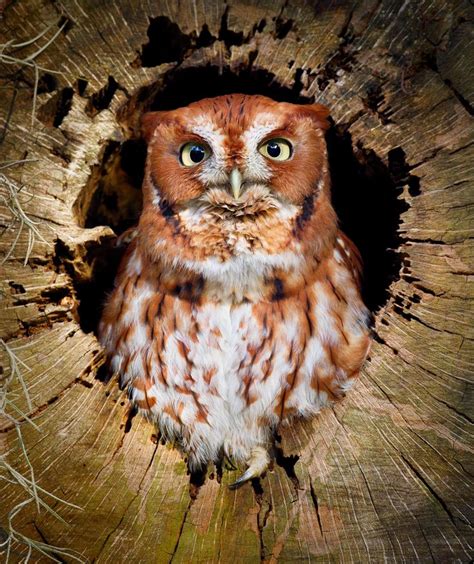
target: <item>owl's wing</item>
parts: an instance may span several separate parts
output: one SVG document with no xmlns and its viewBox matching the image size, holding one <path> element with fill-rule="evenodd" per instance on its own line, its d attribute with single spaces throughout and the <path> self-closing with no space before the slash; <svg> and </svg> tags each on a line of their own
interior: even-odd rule
<svg viewBox="0 0 474 564">
<path fill-rule="evenodd" d="M 341 253 L 348 268 L 354 275 L 359 286 L 360 286 L 362 277 L 363 265 L 362 257 L 358 249 L 354 243 L 343 232 L 339 230 L 338 235 L 338 239 L 342 241 L 341 246 L 344 252 Z"/>
</svg>

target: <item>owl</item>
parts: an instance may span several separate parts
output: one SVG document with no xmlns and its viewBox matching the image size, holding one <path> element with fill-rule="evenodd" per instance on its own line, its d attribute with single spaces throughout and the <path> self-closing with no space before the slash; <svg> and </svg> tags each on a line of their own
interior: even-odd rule
<svg viewBox="0 0 474 564">
<path fill-rule="evenodd" d="M 162 435 L 185 452 L 191 472 L 226 458 L 247 468 L 232 487 L 263 474 L 274 457 L 273 438 L 277 429 L 299 417 L 308 418 L 341 397 L 356 379 L 370 347 L 368 312 L 360 296 L 360 255 L 351 241 L 338 229 L 337 218 L 331 205 L 329 169 L 324 134 L 328 126 L 328 110 L 323 106 L 280 103 L 262 96 L 236 94 L 201 100 L 176 110 L 151 112 L 143 116 L 142 127 L 148 150 L 143 188 L 143 211 L 120 266 L 114 288 L 103 311 L 98 336 L 106 351 L 110 370 L 119 377 L 134 407 L 156 424 Z"/>
</svg>

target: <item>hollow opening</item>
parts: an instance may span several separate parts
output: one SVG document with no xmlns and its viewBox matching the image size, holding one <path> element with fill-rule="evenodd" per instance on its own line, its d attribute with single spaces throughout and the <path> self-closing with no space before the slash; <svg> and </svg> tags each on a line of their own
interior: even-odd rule
<svg viewBox="0 0 474 564">
<path fill-rule="evenodd" d="M 80 224 L 85 227 L 109 225 L 118 236 L 137 222 L 141 209 L 141 185 L 143 178 L 146 154 L 146 145 L 137 132 L 137 122 L 145 111 L 174 109 L 203 98 L 236 92 L 266 95 L 276 100 L 297 103 L 309 103 L 315 101 L 301 95 L 301 85 L 297 80 L 292 88 L 279 84 L 272 73 L 262 69 L 254 69 L 251 61 L 235 69 L 210 66 L 170 70 L 159 82 L 140 88 L 119 112 L 119 119 L 130 137 L 121 143 L 113 140 L 107 141 L 100 156 L 100 163 L 93 167 L 88 181 L 75 205 L 75 212 Z M 390 284 L 398 278 L 403 256 L 396 251 L 401 241 L 398 231 L 401 213 L 409 206 L 400 196 L 405 185 L 412 195 L 416 195 L 419 185 L 418 179 L 410 175 L 403 150 L 397 147 L 387 155 L 379 155 L 358 143 L 354 145 L 346 124 L 333 124 L 327 135 L 332 184 L 332 198 L 342 229 L 354 242 L 361 252 L 364 263 L 364 300 L 374 313 L 387 302 Z M 82 258 L 89 264 L 90 277 L 74 277 L 74 269 L 70 269 L 80 303 L 79 316 L 82 328 L 88 332 L 96 329 L 101 313 L 101 307 L 107 293 L 112 287 L 118 264 L 120 252 L 113 247 L 113 242 L 106 240 L 90 246 Z"/>
</svg>

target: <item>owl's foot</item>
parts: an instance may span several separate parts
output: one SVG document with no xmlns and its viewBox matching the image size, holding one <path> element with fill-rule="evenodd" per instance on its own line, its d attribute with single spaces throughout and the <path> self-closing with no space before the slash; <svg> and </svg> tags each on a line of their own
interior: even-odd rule
<svg viewBox="0 0 474 564">
<path fill-rule="evenodd" d="M 229 489 L 236 489 L 243 485 L 246 482 L 254 478 L 261 476 L 268 468 L 270 461 L 270 457 L 268 451 L 262 447 L 252 447 L 250 457 L 247 461 L 248 467 L 246 471 L 233 483 L 229 485 Z"/>
</svg>

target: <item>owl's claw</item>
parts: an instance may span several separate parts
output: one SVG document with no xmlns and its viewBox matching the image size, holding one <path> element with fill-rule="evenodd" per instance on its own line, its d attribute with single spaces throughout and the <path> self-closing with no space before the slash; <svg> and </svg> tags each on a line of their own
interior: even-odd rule
<svg viewBox="0 0 474 564">
<path fill-rule="evenodd" d="M 254 447 L 251 451 L 251 455 L 247 462 L 248 466 L 247 470 L 233 483 L 229 485 L 229 489 L 236 489 L 243 485 L 246 482 L 254 478 L 261 476 L 268 468 L 270 461 L 270 457 L 268 451 L 262 447 Z"/>
<path fill-rule="evenodd" d="M 226 456 L 225 459 L 225 468 L 228 470 L 237 470 L 237 468 L 233 462 L 230 458 Z"/>
</svg>

